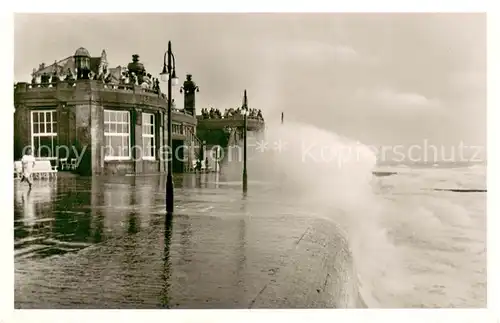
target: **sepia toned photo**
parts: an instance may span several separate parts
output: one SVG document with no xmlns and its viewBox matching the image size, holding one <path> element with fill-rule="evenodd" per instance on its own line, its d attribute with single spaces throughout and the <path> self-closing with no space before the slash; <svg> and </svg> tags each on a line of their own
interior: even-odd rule
<svg viewBox="0 0 500 323">
<path fill-rule="evenodd" d="M 92 14 L 14 14 L 14 180 L 14 308 L 19 309 L 275 309 L 482 308 L 487 307 L 486 186 L 487 155 L 486 140 L 486 14 L 476 13 L 113 13 Z"/>
</svg>

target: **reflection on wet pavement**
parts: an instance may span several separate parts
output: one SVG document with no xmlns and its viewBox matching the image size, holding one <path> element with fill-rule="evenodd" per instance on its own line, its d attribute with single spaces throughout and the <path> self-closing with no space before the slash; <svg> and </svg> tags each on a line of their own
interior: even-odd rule
<svg viewBox="0 0 500 323">
<path fill-rule="evenodd" d="M 346 294 L 349 277 L 349 255 L 340 237 L 332 238 L 332 227 L 280 199 L 279 195 L 266 183 L 253 183 L 254 191 L 242 197 L 240 184 L 209 175 L 189 175 L 176 179 L 176 207 L 173 219 L 165 219 L 164 177 L 158 176 L 103 178 L 59 178 L 56 182 L 37 182 L 31 191 L 19 184 L 15 184 L 15 308 L 216 308 L 357 307 L 355 293 Z"/>
<path fill-rule="evenodd" d="M 61 178 L 56 181 L 38 181 L 30 191 L 26 185 L 15 183 L 14 223 L 15 233 L 15 257 L 42 258 L 68 252 L 75 252 L 85 247 L 127 234 L 137 233 L 142 229 L 157 225 L 163 216 L 164 205 L 164 179 L 160 176 L 149 176 L 145 177 L 128 177 L 104 179 L 94 178 Z M 179 198 L 193 194 L 190 189 L 216 187 L 217 183 L 204 180 L 207 175 L 176 178 L 177 187 L 182 187 L 188 191 L 180 189 L 176 193 Z M 210 196 L 200 196 L 199 200 L 193 199 L 185 204 L 185 206 L 198 203 L 210 202 L 215 195 Z M 211 206 L 204 206 L 208 210 Z"/>
</svg>

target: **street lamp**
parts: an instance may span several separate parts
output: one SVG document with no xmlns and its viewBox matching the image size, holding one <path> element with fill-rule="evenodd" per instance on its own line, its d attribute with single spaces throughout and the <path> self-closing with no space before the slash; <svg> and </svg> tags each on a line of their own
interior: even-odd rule
<svg viewBox="0 0 500 323">
<path fill-rule="evenodd" d="M 242 109 L 242 113 L 244 117 L 244 122 L 243 137 L 244 141 L 243 160 L 243 192 L 247 192 L 247 118 L 249 113 L 248 106 L 247 93 L 245 89 L 244 94 L 244 96 Z"/>
<path fill-rule="evenodd" d="M 172 216 L 173 212 L 174 190 L 173 175 L 172 140 L 172 86 L 177 84 L 178 80 L 175 71 L 175 58 L 172 52 L 171 45 L 171 40 L 168 43 L 168 49 L 164 55 L 164 64 L 163 69 L 160 75 L 162 82 L 168 82 L 167 103 L 168 103 L 167 116 L 167 129 L 168 133 L 167 138 L 167 171 L 166 194 L 166 202 L 167 216 Z"/>
</svg>

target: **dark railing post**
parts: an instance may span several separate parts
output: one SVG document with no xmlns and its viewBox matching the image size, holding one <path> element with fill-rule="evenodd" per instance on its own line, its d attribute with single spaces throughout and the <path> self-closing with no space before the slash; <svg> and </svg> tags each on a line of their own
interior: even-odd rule
<svg viewBox="0 0 500 323">
<path fill-rule="evenodd" d="M 248 112 L 247 97 L 247 93 L 245 89 L 244 94 L 244 101 L 243 105 L 244 115 L 243 138 L 243 146 L 244 144 L 243 151 L 243 179 L 242 177 L 243 183 L 243 191 L 247 193 L 247 116 Z"/>
<path fill-rule="evenodd" d="M 167 64 L 169 76 L 168 79 L 168 85 L 167 100 L 168 104 L 167 115 L 167 150 L 167 161 L 168 169 L 167 173 L 166 194 L 166 202 L 167 216 L 172 216 L 174 207 L 173 205 L 174 201 L 174 195 L 173 172 L 173 164 L 172 141 L 172 61 L 171 63 L 172 57 L 171 40 L 168 43 L 168 64 Z"/>
</svg>

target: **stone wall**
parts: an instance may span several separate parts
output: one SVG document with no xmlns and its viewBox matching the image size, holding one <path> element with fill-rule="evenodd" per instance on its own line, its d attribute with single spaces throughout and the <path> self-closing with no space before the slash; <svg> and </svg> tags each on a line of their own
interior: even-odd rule
<svg viewBox="0 0 500 323">
<path fill-rule="evenodd" d="M 16 110 L 14 114 L 14 158 L 17 160 L 21 158 L 25 147 L 31 145 L 31 140 L 30 136 L 31 132 L 30 119 L 30 111 L 23 105 L 17 105 Z"/>
<path fill-rule="evenodd" d="M 134 162 L 132 161 L 106 161 L 105 166 L 102 170 L 102 175 L 107 175 L 105 176 L 114 175 L 118 175 L 133 174 L 134 172 Z"/>
</svg>

